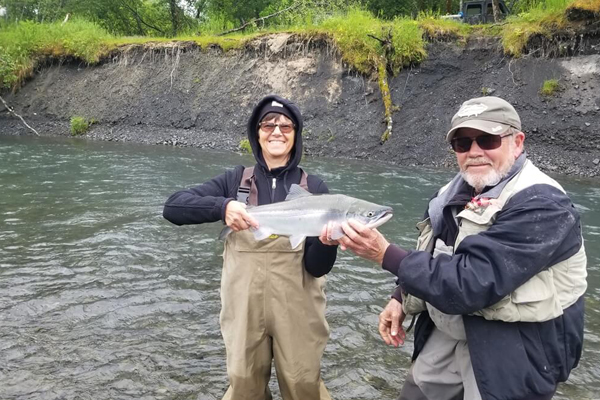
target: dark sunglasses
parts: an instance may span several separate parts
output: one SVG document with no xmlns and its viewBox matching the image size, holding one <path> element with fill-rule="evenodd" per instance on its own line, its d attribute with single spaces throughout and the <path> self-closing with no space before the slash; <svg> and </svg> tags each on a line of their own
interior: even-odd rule
<svg viewBox="0 0 600 400">
<path fill-rule="evenodd" d="M 500 147 L 502 142 L 502 138 L 509 136 L 513 134 L 513 132 L 510 132 L 503 135 L 490 135 L 490 134 L 478 136 L 473 138 L 467 137 L 455 138 L 450 141 L 451 146 L 454 151 L 458 153 L 464 153 L 469 151 L 471 147 L 473 141 L 476 141 L 478 146 L 483 150 L 491 150 L 496 149 Z"/>
<path fill-rule="evenodd" d="M 295 126 L 292 124 L 287 123 L 279 124 L 274 123 L 270 122 L 263 122 L 259 123 L 259 125 L 264 132 L 268 133 L 272 133 L 275 129 L 278 126 L 281 133 L 287 134 L 288 133 L 292 132 Z"/>
</svg>

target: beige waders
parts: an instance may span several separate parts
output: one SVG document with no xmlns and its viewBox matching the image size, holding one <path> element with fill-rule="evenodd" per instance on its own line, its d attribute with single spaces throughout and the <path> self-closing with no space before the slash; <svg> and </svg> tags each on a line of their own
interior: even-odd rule
<svg viewBox="0 0 600 400">
<path fill-rule="evenodd" d="M 271 396 L 268 387 L 271 371 L 271 361 L 274 357 L 279 386 L 284 400 L 331 400 L 329 395 L 320 377 L 320 363 L 329 335 L 329 329 L 325 317 L 326 298 L 324 292 L 325 277 L 315 278 L 306 271 L 303 264 L 304 244 L 295 249 L 291 248 L 287 237 L 270 238 L 257 242 L 248 230 L 230 234 L 225 244 L 221 289 L 222 308 L 220 318 L 221 328 L 227 352 L 227 367 L 230 384 L 223 400 L 270 400 Z"/>
</svg>

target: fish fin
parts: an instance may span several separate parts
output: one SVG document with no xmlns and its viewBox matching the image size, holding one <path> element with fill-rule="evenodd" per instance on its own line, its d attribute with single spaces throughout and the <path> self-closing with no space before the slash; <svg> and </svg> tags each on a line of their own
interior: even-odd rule
<svg viewBox="0 0 600 400">
<path fill-rule="evenodd" d="M 337 240 L 345 236 L 345 234 L 342 228 L 341 224 L 336 223 L 333 227 L 332 232 L 331 230 L 330 238 L 333 240 Z"/>
<path fill-rule="evenodd" d="M 258 228 L 251 228 L 252 231 L 254 236 L 255 240 L 260 241 L 265 239 L 269 237 L 272 233 L 272 231 L 260 227 Z"/>
<path fill-rule="evenodd" d="M 222 229 L 222 230 L 219 235 L 219 240 L 225 240 L 228 235 L 232 232 L 232 229 L 230 227 L 226 226 Z"/>
<path fill-rule="evenodd" d="M 290 244 L 292 248 L 293 249 L 295 249 L 297 247 L 305 240 L 306 236 L 298 235 L 293 235 L 289 237 Z"/>
<path fill-rule="evenodd" d="M 290 200 L 303 197 L 312 196 L 312 194 L 300 186 L 296 184 L 292 184 L 290 188 L 289 192 L 286 198 L 286 200 Z"/>
</svg>

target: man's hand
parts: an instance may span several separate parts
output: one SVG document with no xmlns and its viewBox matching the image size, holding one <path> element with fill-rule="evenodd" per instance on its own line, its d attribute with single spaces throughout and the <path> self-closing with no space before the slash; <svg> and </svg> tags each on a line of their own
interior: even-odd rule
<svg viewBox="0 0 600 400">
<path fill-rule="evenodd" d="M 377 229 L 372 229 L 357 221 L 352 219 L 342 224 L 342 228 L 345 234 L 339 241 L 342 250 L 349 249 L 359 256 L 363 258 L 377 262 L 378 264 L 382 264 L 385 253 L 390 244 Z"/>
<path fill-rule="evenodd" d="M 379 333 L 387 345 L 393 345 L 396 347 L 403 344 L 405 339 L 406 334 L 402 326 L 402 324 L 406 316 L 402 308 L 402 304 L 396 299 L 392 298 L 379 316 Z"/>
<path fill-rule="evenodd" d="M 227 204 L 225 214 L 225 221 L 226 225 L 236 232 L 247 229 L 251 227 L 258 228 L 258 223 L 246 210 L 246 205 L 240 202 L 232 200 Z"/>
</svg>

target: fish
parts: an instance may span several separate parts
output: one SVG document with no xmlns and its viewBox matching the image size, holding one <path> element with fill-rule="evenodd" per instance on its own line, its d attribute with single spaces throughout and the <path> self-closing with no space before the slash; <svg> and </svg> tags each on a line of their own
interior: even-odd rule
<svg viewBox="0 0 600 400">
<path fill-rule="evenodd" d="M 344 236 L 341 224 L 350 219 L 355 219 L 370 228 L 376 228 L 388 221 L 394 215 L 391 207 L 377 204 L 342 194 L 313 194 L 296 184 L 292 184 L 285 201 L 266 205 L 248 207 L 247 211 L 258 223 L 258 228 L 250 228 L 257 241 L 263 240 L 272 235 L 288 236 L 292 249 L 296 248 L 308 237 L 319 237 L 323 228 L 329 221 L 334 221 L 334 228 L 331 234 L 331 239 L 336 240 Z M 232 232 L 231 228 L 225 226 L 219 237 L 222 241 Z"/>
</svg>

